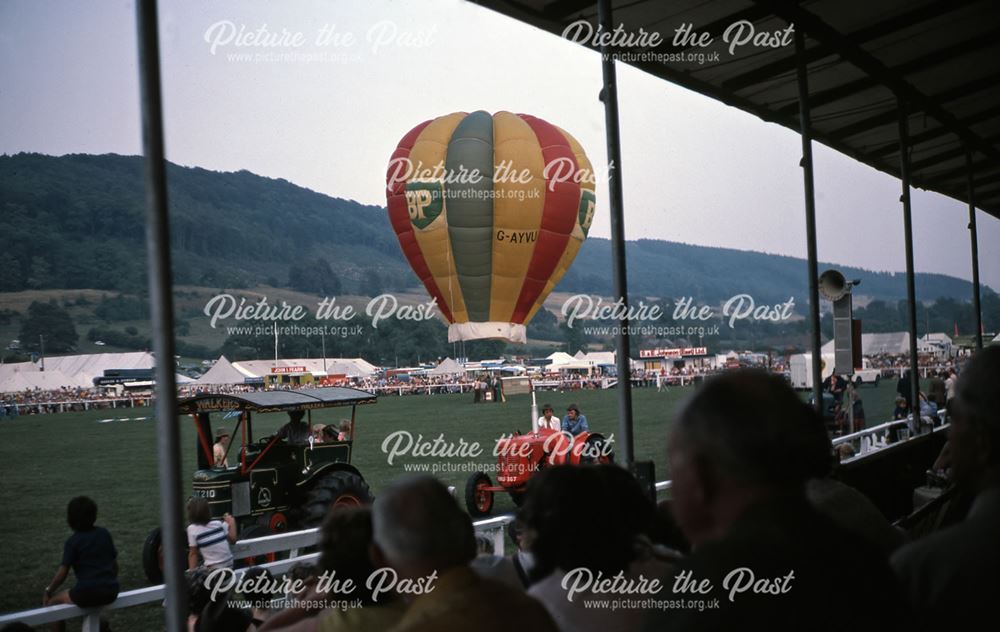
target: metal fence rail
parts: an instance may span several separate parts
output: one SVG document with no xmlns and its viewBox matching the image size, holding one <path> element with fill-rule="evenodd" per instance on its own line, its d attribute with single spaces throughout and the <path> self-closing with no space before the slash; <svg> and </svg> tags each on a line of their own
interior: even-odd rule
<svg viewBox="0 0 1000 632">
<path fill-rule="evenodd" d="M 32 625 L 39 625 L 83 617 L 83 632 L 99 632 L 101 613 L 164 600 L 164 585 L 157 585 L 121 592 L 114 603 L 100 608 L 83 609 L 73 605 L 58 605 L 0 615 L 0 626 L 19 621 Z M 284 574 L 297 563 L 310 563 L 318 559 L 319 553 L 300 555 L 298 551 L 319 544 L 320 532 L 318 528 L 269 535 L 257 538 L 241 540 L 232 545 L 233 556 L 238 559 L 260 556 L 272 553 L 289 552 L 290 558 L 261 565 L 276 575 Z M 505 526 L 515 518 L 509 514 L 473 522 L 476 533 L 489 535 L 492 539 L 495 553 L 502 556 L 506 550 Z M 855 433 L 833 439 L 834 445 L 859 441 L 907 424 L 906 420 L 885 423 Z M 665 480 L 655 483 L 656 492 L 663 492 L 672 488 L 672 480 Z M 934 432 L 946 431 L 946 424 L 934 429 Z M 877 451 L 871 450 L 856 456 L 852 460 Z M 241 576 L 244 571 L 239 569 L 236 576 Z"/>
<path fill-rule="evenodd" d="M 161 584 L 122 592 L 112 604 L 97 608 L 83 608 L 73 605 L 56 605 L 0 615 L 0 627 L 12 622 L 21 622 L 35 626 L 82 617 L 82 632 L 100 632 L 100 615 L 106 611 L 115 610 L 163 601 L 165 597 L 165 586 Z M 283 575 L 298 563 L 313 563 L 319 559 L 319 553 L 299 555 L 299 550 L 318 544 L 320 537 L 319 528 L 270 535 L 251 539 L 241 540 L 232 545 L 233 556 L 237 559 L 287 551 L 291 552 L 290 558 L 260 565 L 276 576 Z M 505 548 L 505 526 L 514 519 L 511 514 L 473 522 L 476 532 L 492 535 L 495 553 L 502 556 Z M 241 577 L 246 569 L 235 570 L 236 577 Z"/>
</svg>

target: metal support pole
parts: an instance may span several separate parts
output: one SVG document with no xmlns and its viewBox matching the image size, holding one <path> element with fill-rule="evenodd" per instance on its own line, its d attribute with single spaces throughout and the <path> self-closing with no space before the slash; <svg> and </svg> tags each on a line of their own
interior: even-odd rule
<svg viewBox="0 0 1000 632">
<path fill-rule="evenodd" d="M 607 153 L 609 162 L 609 177 L 613 282 L 614 298 L 624 306 L 626 313 L 617 323 L 619 329 L 616 339 L 616 360 L 618 376 L 619 445 L 625 466 L 630 467 L 634 461 L 634 454 L 632 418 L 629 321 L 627 316 L 628 302 L 626 257 L 625 248 L 618 106 L 615 63 L 610 42 L 604 41 L 601 48 L 603 77 L 602 99 L 605 110 Z M 611 0 L 598 0 L 599 26 L 605 32 L 613 32 Z"/>
<path fill-rule="evenodd" d="M 968 228 L 970 232 L 972 267 L 973 295 L 973 303 L 975 322 L 975 337 L 977 350 L 981 350 L 983 346 L 983 332 L 979 270 L 978 247 L 974 178 L 974 173 L 971 152 L 966 152 L 967 185 L 968 189 L 969 221 Z"/>
<path fill-rule="evenodd" d="M 183 510 L 181 495 L 179 430 L 176 397 L 174 350 L 174 326 L 167 194 L 163 134 L 156 0 L 139 0 L 136 5 L 143 140 L 145 158 L 147 247 L 148 255 L 148 275 L 155 360 L 156 397 L 155 412 L 157 423 L 159 484 L 165 587 L 165 629 L 171 632 L 186 630 L 187 609 L 187 591 L 184 579 Z"/>
<path fill-rule="evenodd" d="M 916 431 L 919 427 L 919 383 L 920 379 L 917 348 L 917 324 L 911 211 L 910 190 L 908 117 L 905 102 L 897 98 L 899 119 L 900 170 L 902 184 L 902 193 L 900 199 L 903 206 L 907 297 L 908 305 L 908 328 L 910 336 L 909 346 L 910 360 L 910 397 L 911 401 L 910 408 L 913 420 L 911 430 Z"/>
<path fill-rule="evenodd" d="M 822 414 L 821 322 L 819 306 L 817 244 L 815 212 L 814 179 L 811 145 L 811 123 L 808 99 L 808 82 L 803 33 L 797 28 L 794 32 L 795 49 L 797 62 L 797 77 L 800 113 L 800 132 L 802 147 L 802 156 L 800 164 L 803 170 L 806 225 L 807 253 L 807 271 L 809 287 L 809 309 L 812 387 L 814 402 L 817 411 Z"/>
</svg>

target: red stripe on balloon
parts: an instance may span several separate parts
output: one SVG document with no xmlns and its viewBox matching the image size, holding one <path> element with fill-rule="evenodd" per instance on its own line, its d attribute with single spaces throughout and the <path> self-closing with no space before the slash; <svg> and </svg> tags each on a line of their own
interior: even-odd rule
<svg viewBox="0 0 1000 632">
<path fill-rule="evenodd" d="M 539 234 L 525 278 L 511 318 L 514 323 L 523 323 L 555 269 L 567 246 L 578 216 L 581 188 L 575 180 L 579 167 L 569 142 L 556 127 L 541 119 L 525 114 L 517 114 L 533 129 L 542 151 L 544 164 L 550 170 L 548 175 L 557 181 L 552 183 L 547 179 L 545 185 L 546 189 Z"/>
<path fill-rule="evenodd" d="M 403 160 L 408 158 L 414 144 L 421 133 L 432 121 L 428 120 L 418 125 L 405 135 L 393 153 L 386 173 L 387 189 L 387 204 L 389 219 L 398 239 L 404 255 L 432 298 L 436 299 L 438 308 L 449 322 L 454 322 L 452 314 L 429 268 L 417 242 L 410 219 L 405 197 L 406 175 L 400 166 Z"/>
</svg>

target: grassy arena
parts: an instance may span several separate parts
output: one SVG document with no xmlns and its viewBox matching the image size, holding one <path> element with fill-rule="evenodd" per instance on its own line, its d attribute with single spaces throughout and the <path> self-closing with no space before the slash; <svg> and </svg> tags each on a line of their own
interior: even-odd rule
<svg viewBox="0 0 1000 632">
<path fill-rule="evenodd" d="M 119 554 L 123 590 L 146 585 L 141 568 L 141 545 L 158 520 L 156 438 L 151 409 L 141 408 L 30 416 L 0 420 L 0 462 L 2 469 L 0 536 L 4 551 L 0 559 L 0 612 L 39 607 L 42 593 L 60 561 L 62 543 L 70 533 L 65 523 L 65 504 L 71 497 L 83 494 L 93 497 L 99 506 L 98 523 L 112 531 Z M 376 492 L 388 482 L 405 472 L 405 464 L 445 462 L 457 471 L 438 472 L 438 477 L 464 491 L 465 480 L 474 463 L 489 466 L 494 441 L 501 433 L 529 429 L 530 396 L 512 396 L 503 404 L 472 405 L 470 395 L 438 395 L 430 396 L 382 397 L 377 405 L 360 407 L 353 460 Z M 658 481 L 669 477 L 665 459 L 667 434 L 674 409 L 691 388 L 673 388 L 663 393 L 647 388 L 633 390 L 636 458 L 655 461 Z M 387 436 L 402 429 L 430 440 L 443 433 L 446 442 L 480 442 L 484 453 L 476 459 L 457 457 L 451 459 L 399 457 L 391 467 L 380 447 Z M 588 418 L 592 429 L 606 434 L 617 433 L 615 391 L 539 393 L 539 404 L 551 401 L 559 412 L 574 400 Z M 861 389 L 870 426 L 891 414 L 895 381 L 886 380 L 878 387 Z M 157 629 L 160 615 L 158 605 L 117 611 L 110 616 L 114 630 Z M 194 469 L 195 434 L 190 420 L 182 419 L 183 470 L 187 484 Z M 254 417 L 256 435 L 273 432 L 287 417 L 273 414 Z M 314 423 L 336 422 L 348 409 L 331 409 L 314 413 Z M 513 504 L 505 497 L 498 497 L 494 513 L 509 511 Z"/>
</svg>

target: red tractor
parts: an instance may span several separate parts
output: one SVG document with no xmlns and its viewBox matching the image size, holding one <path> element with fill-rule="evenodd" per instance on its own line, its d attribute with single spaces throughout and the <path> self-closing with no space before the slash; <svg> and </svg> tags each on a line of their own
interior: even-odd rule
<svg viewBox="0 0 1000 632">
<path fill-rule="evenodd" d="M 530 478 L 544 467 L 567 464 L 574 465 L 613 462 L 612 443 L 598 432 L 583 432 L 575 436 L 551 429 L 536 429 L 529 433 L 501 437 L 498 441 L 495 452 L 497 456 L 497 485 L 493 485 L 489 476 L 482 471 L 473 473 L 467 481 L 465 493 L 466 508 L 472 517 L 488 516 L 492 510 L 495 492 L 507 492 L 517 507 L 521 505 L 526 487 Z"/>
</svg>

